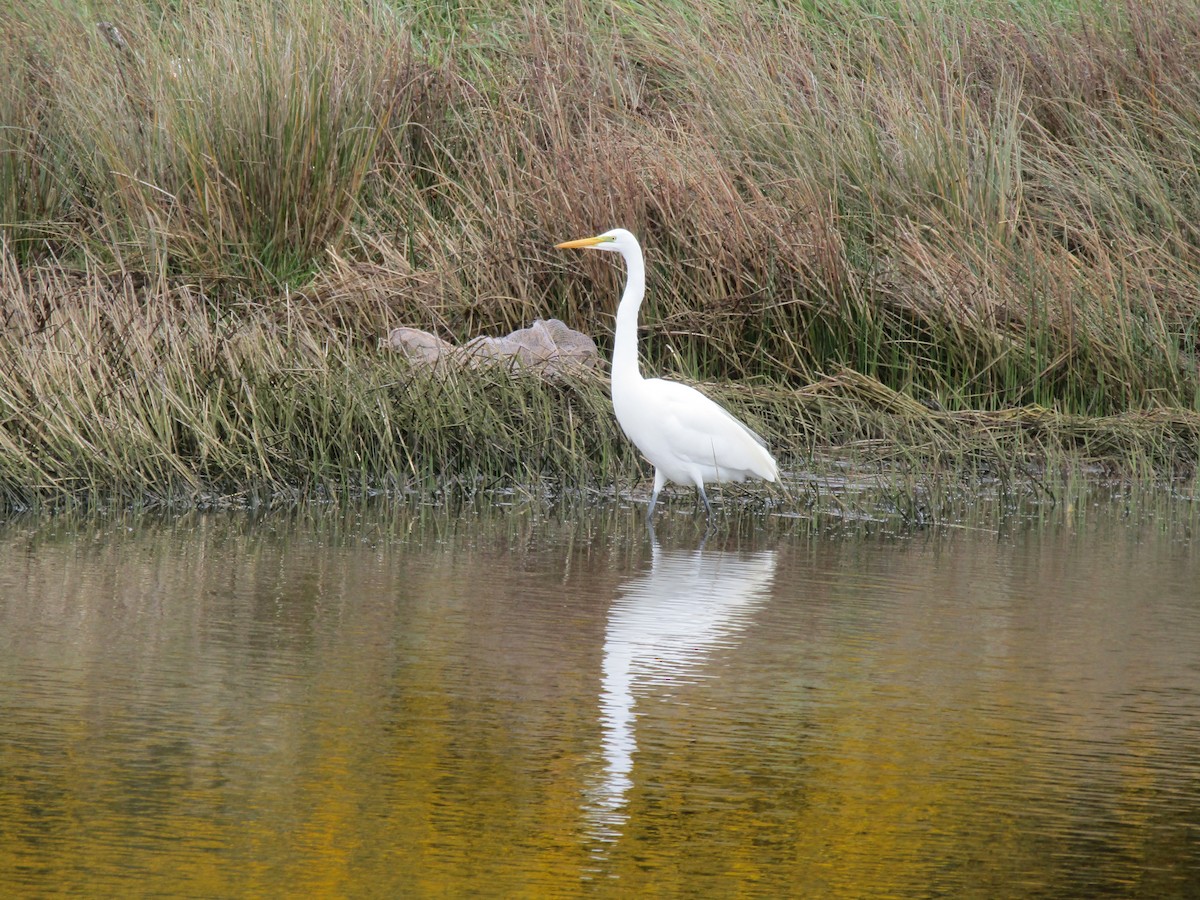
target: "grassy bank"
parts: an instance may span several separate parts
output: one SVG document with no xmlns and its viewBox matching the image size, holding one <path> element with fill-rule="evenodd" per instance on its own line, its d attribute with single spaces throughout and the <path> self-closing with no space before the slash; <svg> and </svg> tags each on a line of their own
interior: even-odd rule
<svg viewBox="0 0 1200 900">
<path fill-rule="evenodd" d="M 1003 472 L 1064 458 L 1155 475 L 1191 472 L 1200 430 L 1200 85 L 1200 4 L 1192 0 L 1126 6 L 980 3 L 843 3 L 824 10 L 747 0 L 706 12 L 684 2 L 482 4 L 236 3 L 75 2 L 35 5 L 0 3 L 0 468 L 0 491 L 9 505 L 106 493 L 130 498 L 416 489 L 531 481 L 580 486 L 633 482 L 640 468 L 610 419 L 602 376 L 552 382 L 493 370 L 446 375 L 411 369 L 377 342 L 395 324 L 427 328 L 456 343 L 556 315 L 607 345 L 619 279 L 606 257 L 556 254 L 551 244 L 623 224 L 644 238 L 650 272 L 648 366 L 705 382 L 770 436 L 788 468 L 801 469 L 812 450 L 833 447 L 911 467 L 962 465 Z"/>
</svg>

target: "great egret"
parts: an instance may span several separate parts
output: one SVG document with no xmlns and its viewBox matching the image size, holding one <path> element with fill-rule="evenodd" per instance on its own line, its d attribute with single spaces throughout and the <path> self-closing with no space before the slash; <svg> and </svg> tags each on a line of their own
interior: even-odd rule
<svg viewBox="0 0 1200 900">
<path fill-rule="evenodd" d="M 559 249 L 587 248 L 621 253 L 627 267 L 627 282 L 617 312 L 611 379 L 611 395 L 616 418 L 627 437 L 655 467 L 654 487 L 646 518 L 652 516 L 660 491 L 666 482 L 695 486 L 711 519 L 712 509 L 704 488 L 706 482 L 741 482 L 752 476 L 774 483 L 778 476 L 778 466 L 762 439 L 722 407 L 690 386 L 658 378 L 644 379 L 641 373 L 637 353 L 638 315 L 645 291 L 645 268 L 641 249 L 635 235 L 620 227 L 594 237 L 556 244 Z"/>
</svg>

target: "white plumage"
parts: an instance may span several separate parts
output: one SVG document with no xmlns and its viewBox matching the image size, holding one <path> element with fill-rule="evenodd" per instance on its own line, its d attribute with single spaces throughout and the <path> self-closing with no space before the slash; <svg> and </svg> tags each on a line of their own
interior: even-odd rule
<svg viewBox="0 0 1200 900">
<path fill-rule="evenodd" d="M 633 234 L 623 229 L 615 229 L 598 236 L 558 244 L 558 248 L 589 248 L 621 253 L 626 263 L 628 280 L 618 308 L 612 367 L 612 400 L 616 417 L 625 434 L 655 467 L 654 488 L 647 515 L 652 515 L 661 489 L 668 482 L 695 486 L 711 517 L 712 509 L 704 489 L 705 483 L 740 482 L 752 477 L 774 482 L 778 476 L 778 466 L 762 439 L 727 411 L 693 387 L 667 380 L 642 378 L 637 355 L 638 314 L 645 292 L 645 269 L 641 248 Z"/>
</svg>

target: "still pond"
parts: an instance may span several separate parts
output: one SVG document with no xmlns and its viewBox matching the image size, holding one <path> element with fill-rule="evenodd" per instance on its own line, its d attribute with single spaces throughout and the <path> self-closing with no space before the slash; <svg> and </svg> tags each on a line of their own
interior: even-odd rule
<svg viewBox="0 0 1200 900">
<path fill-rule="evenodd" d="M 653 536 L 632 507 L 568 510 L 517 502 L 464 512 L 388 503 L 346 508 L 14 520 L 0 528 L 0 896 L 702 896 L 850 898 L 1200 897 L 1200 557 L 1193 542 L 1194 508 L 1185 500 L 1145 506 L 1086 494 L 1051 511 L 924 528 L 828 527 L 746 512 L 704 541 L 686 502 L 667 507 Z"/>
</svg>

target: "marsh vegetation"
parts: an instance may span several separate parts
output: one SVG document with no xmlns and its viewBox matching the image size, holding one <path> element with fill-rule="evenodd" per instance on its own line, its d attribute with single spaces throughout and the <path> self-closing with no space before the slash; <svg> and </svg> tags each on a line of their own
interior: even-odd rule
<svg viewBox="0 0 1200 900">
<path fill-rule="evenodd" d="M 711 7 L 679 2 L 390 3 L 134 2 L 0 3 L 0 495 L 7 507 L 90 497 L 174 500 L 534 483 L 583 488 L 636 481 L 640 467 L 612 421 L 603 374 L 556 380 L 493 369 L 446 373 L 412 368 L 379 341 L 396 324 L 428 329 L 455 343 L 554 316 L 594 336 L 607 353 L 620 275 L 603 260 L 556 254 L 554 242 L 623 224 L 644 239 L 650 280 L 643 356 L 649 368 L 703 384 L 770 440 L 787 470 L 804 466 L 811 451 L 833 448 L 870 464 L 1012 472 L 1069 462 L 1150 478 L 1191 475 L 1200 438 L 1200 82 L 1200 8 L 1194 0 L 1117 4 L 850 2 L 830 6 L 745 0 Z"/>
</svg>

